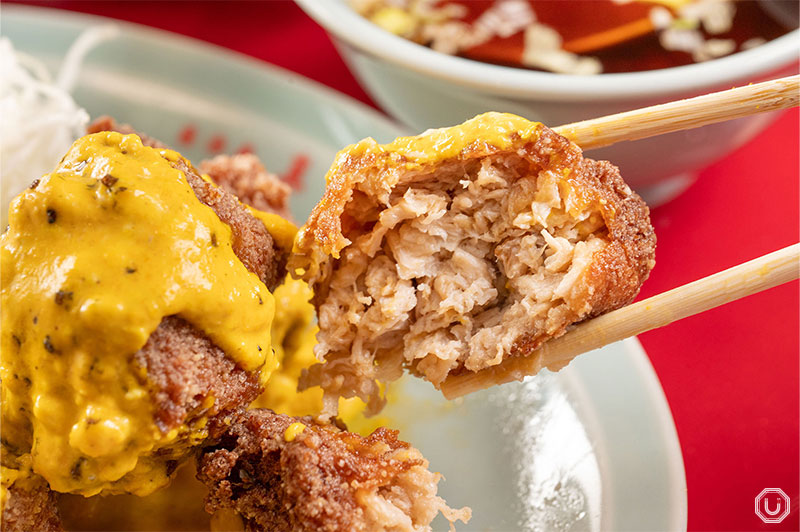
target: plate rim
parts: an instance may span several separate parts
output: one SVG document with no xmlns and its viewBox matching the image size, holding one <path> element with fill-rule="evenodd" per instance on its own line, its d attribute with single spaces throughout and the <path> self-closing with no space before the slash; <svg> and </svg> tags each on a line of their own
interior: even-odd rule
<svg viewBox="0 0 800 532">
<path fill-rule="evenodd" d="M 229 48 L 193 37 L 138 23 L 96 15 L 51 7 L 12 4 L 2 6 L 3 16 L 0 20 L 0 33 L 5 34 L 4 27 L 13 24 L 14 16 L 45 17 L 52 19 L 61 18 L 88 26 L 108 24 L 118 25 L 124 32 L 133 32 L 143 38 L 165 42 L 191 52 L 200 52 L 213 55 L 220 60 L 230 60 L 256 71 L 265 71 L 274 77 L 289 81 L 295 86 L 306 92 L 313 93 L 320 98 L 330 100 L 368 118 L 381 123 L 381 127 L 396 131 L 398 136 L 410 134 L 411 129 L 377 109 L 329 86 L 286 68 Z"/>
<path fill-rule="evenodd" d="M 675 491 L 673 495 L 677 500 L 678 506 L 672 516 L 671 530 L 687 530 L 688 524 L 688 495 L 685 465 L 680 440 L 670 406 L 662 385 L 653 365 L 645 349 L 638 336 L 633 336 L 622 341 L 628 353 L 634 368 L 645 382 L 659 425 L 666 433 L 667 438 L 662 439 L 667 453 L 669 481 Z"/>
</svg>

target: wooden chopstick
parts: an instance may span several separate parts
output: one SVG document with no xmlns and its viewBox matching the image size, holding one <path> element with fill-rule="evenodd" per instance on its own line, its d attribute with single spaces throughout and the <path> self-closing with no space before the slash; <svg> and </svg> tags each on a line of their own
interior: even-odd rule
<svg viewBox="0 0 800 532">
<path fill-rule="evenodd" d="M 795 107 L 800 100 L 800 76 L 796 75 L 700 96 L 570 124 L 554 128 L 556 132 L 568 138 L 585 150 L 609 145 L 622 141 L 639 139 L 694 128 L 764 112 Z"/>
<path fill-rule="evenodd" d="M 448 377 L 441 385 L 441 390 L 446 399 L 452 399 L 496 385 L 518 380 L 537 373 L 544 367 L 553 370 L 559 370 L 580 354 L 650 330 L 787 282 L 800 278 L 800 247 L 799 243 L 630 305 L 579 324 L 560 337 L 546 342 L 531 356 L 519 358 L 507 358 L 497 366 L 477 372 Z"/>
</svg>

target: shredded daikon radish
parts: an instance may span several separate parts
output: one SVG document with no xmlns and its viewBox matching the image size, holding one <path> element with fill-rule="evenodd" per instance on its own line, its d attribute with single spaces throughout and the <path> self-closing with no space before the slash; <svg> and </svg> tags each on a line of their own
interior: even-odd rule
<svg viewBox="0 0 800 532">
<path fill-rule="evenodd" d="M 77 81 L 83 59 L 88 52 L 98 44 L 118 34 L 118 28 L 112 24 L 90 28 L 79 37 L 68 51 L 55 83 L 46 66 L 31 56 L 15 51 L 8 38 L 0 38 L 0 114 L 3 118 L 0 122 L 0 198 L 2 217 L 1 231 L 7 223 L 7 212 L 10 201 L 34 180 L 53 168 L 75 139 L 83 135 L 89 120 L 89 114 L 75 103 L 70 93 Z"/>
</svg>

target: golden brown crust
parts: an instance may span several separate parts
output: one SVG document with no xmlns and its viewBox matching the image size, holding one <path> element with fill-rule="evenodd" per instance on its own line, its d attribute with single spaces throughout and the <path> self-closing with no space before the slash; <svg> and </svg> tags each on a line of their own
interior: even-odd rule
<svg viewBox="0 0 800 532">
<path fill-rule="evenodd" d="M 136 362 L 146 370 L 148 382 L 153 386 L 156 422 L 163 433 L 203 416 L 212 417 L 241 408 L 251 403 L 261 392 L 258 376 L 241 369 L 203 333 L 180 317 L 170 316 L 163 319 L 158 328 L 152 333 L 144 347 L 135 356 Z"/>
<path fill-rule="evenodd" d="M 411 457 L 405 460 L 399 458 L 397 451 L 408 449 L 410 445 L 397 439 L 397 431 L 380 428 L 367 438 L 341 431 L 330 425 L 317 425 L 309 417 L 300 419 L 306 428 L 291 441 L 286 441 L 286 430 L 299 419 L 257 408 L 239 415 L 218 444 L 205 449 L 198 462 L 198 478 L 210 488 L 205 507 L 211 513 L 224 509 L 233 509 L 244 518 L 247 530 L 294 531 L 345 531 L 365 529 L 364 510 L 356 499 L 359 491 L 375 491 L 384 486 L 391 486 L 400 474 L 414 467 L 427 465 L 422 459 Z"/>
<path fill-rule="evenodd" d="M 592 261 L 574 289 L 573 315 L 569 321 L 577 321 L 580 308 L 592 309 L 582 319 L 587 319 L 621 307 L 629 303 L 635 298 L 654 265 L 656 238 L 654 230 L 649 220 L 649 209 L 642 199 L 627 186 L 620 176 L 618 169 L 608 162 L 583 159 L 579 163 L 579 170 L 571 180 L 585 202 L 603 205 L 602 213 L 609 235 L 609 244 L 592 256 Z M 529 356 L 550 336 L 536 335 L 524 335 L 519 338 L 512 349 L 511 356 Z M 551 131 L 549 133 L 558 137 L 559 142 L 569 142 Z M 555 337 L 566 331 L 566 326 L 559 333 L 551 336 Z"/>
<path fill-rule="evenodd" d="M 263 223 L 254 217 L 237 199 L 234 195 L 217 186 L 202 179 L 197 171 L 184 160 L 180 159 L 173 165 L 184 173 L 195 194 L 201 202 L 213 209 L 221 221 L 231 227 L 233 239 L 233 251 L 249 271 L 257 275 L 271 291 L 275 289 L 285 277 L 285 254 L 277 245 Z"/>
<path fill-rule="evenodd" d="M 632 283 L 640 285 L 647 277 L 654 264 L 655 234 L 649 220 L 649 209 L 642 199 L 625 184 L 616 168 L 609 162 L 583 158 L 580 148 L 566 138 L 541 125 L 538 137 L 533 139 L 510 135 L 511 144 L 502 148 L 488 142 L 473 142 L 460 151 L 456 159 L 463 161 L 523 152 L 533 167 L 571 169 L 570 175 L 563 181 L 572 191 L 576 201 L 573 207 L 578 210 L 592 204 L 599 204 L 613 241 L 621 243 L 621 248 L 615 246 L 602 261 L 605 265 L 596 274 L 604 270 L 622 274 L 626 269 L 635 274 Z M 298 235 L 295 252 L 289 266 L 307 270 L 304 279 L 313 276 L 320 262 L 327 261 L 329 256 L 338 257 L 341 250 L 350 243 L 349 234 L 360 230 L 345 212 L 345 207 L 359 191 L 364 190 L 385 195 L 397 184 L 404 165 L 416 166 L 415 171 L 421 174 L 432 172 L 443 160 L 418 165 L 406 155 L 384 150 L 345 152 L 339 154 L 327 178 L 326 190 Z M 622 287 L 620 298 L 609 293 L 606 299 L 620 301 L 619 306 L 630 301 L 638 289 L 630 296 L 630 287 Z M 373 140 L 371 147 L 377 147 Z M 628 277 L 620 276 L 620 281 Z"/>
</svg>

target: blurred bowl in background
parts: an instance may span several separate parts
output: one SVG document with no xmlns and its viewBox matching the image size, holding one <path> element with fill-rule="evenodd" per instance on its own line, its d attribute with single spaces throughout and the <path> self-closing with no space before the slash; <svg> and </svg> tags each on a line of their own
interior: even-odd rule
<svg viewBox="0 0 800 532">
<path fill-rule="evenodd" d="M 304 10 L 330 33 L 346 62 L 367 91 L 382 108 L 397 119 L 417 130 L 454 125 L 485 111 L 511 112 L 546 124 L 551 127 L 797 73 L 800 54 L 800 30 L 795 30 L 755 48 L 710 61 L 677 67 L 638 72 L 588 75 L 565 75 L 490 64 L 444 54 L 389 33 L 358 14 L 343 0 L 295 0 Z M 591 151 L 592 158 L 609 160 L 619 166 L 627 182 L 638 191 L 651 206 L 662 204 L 678 195 L 695 180 L 698 171 L 744 144 L 778 117 L 779 113 L 773 112 L 639 141 L 623 143 Z"/>
</svg>

